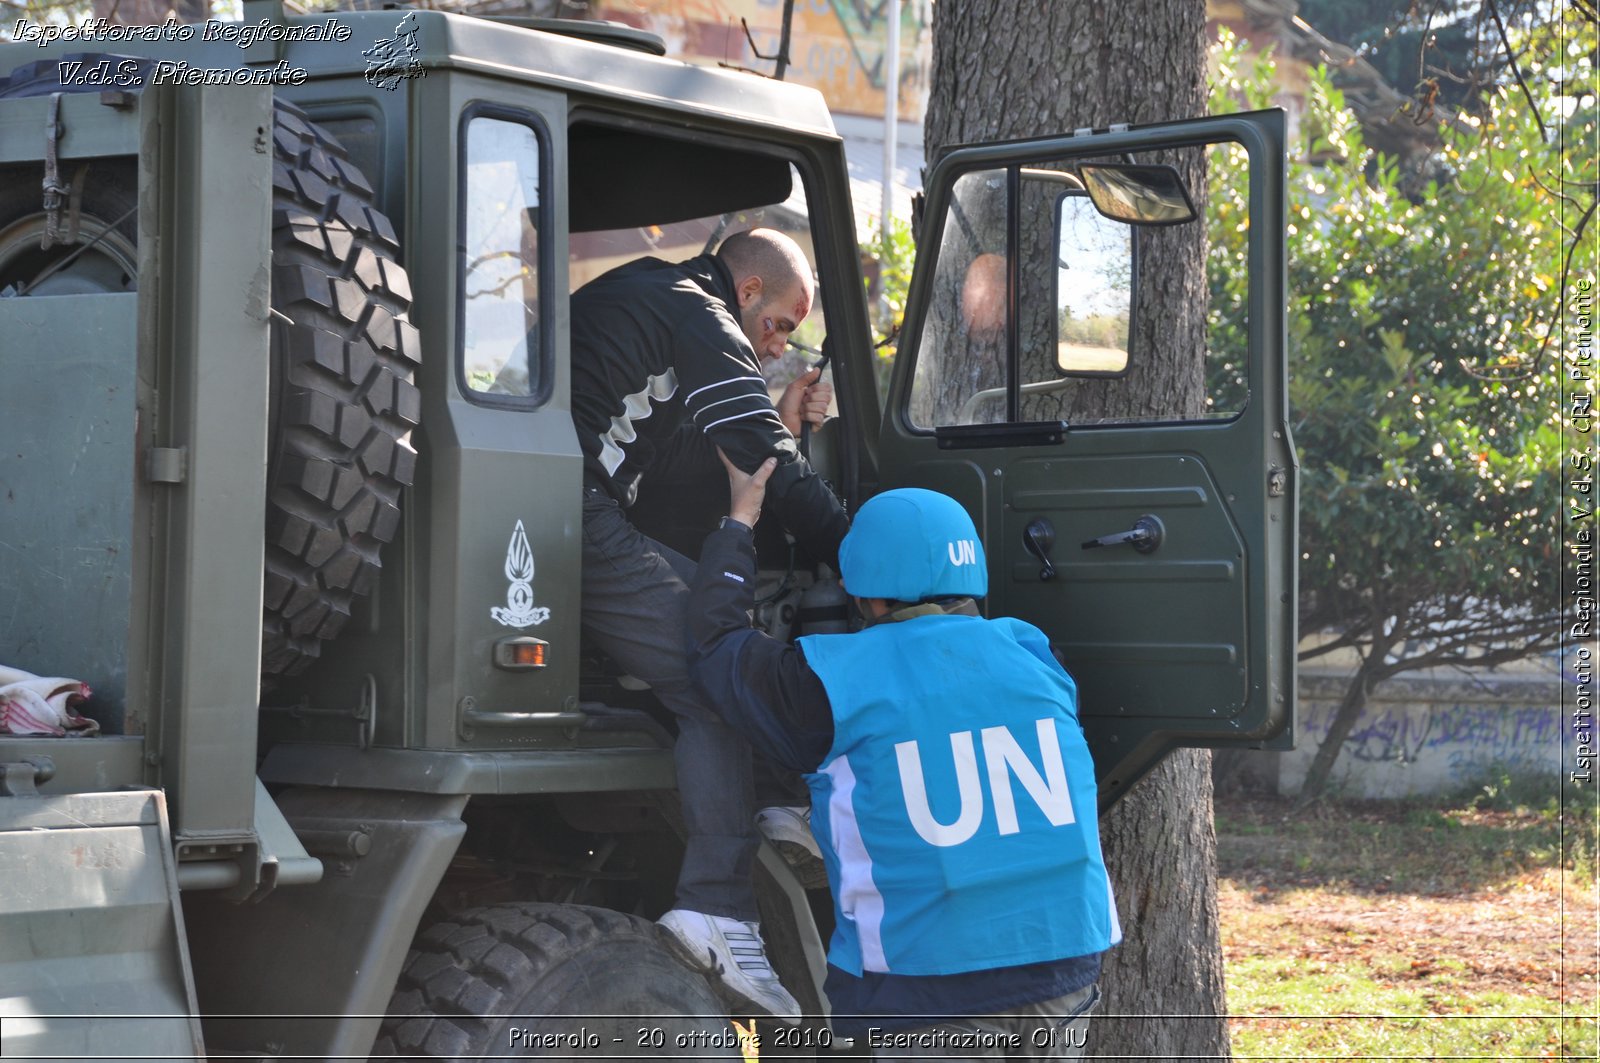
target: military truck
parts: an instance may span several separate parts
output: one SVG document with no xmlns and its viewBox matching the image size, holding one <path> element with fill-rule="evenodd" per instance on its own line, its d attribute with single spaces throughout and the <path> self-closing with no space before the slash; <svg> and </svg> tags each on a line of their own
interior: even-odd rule
<svg viewBox="0 0 1600 1063">
<path fill-rule="evenodd" d="M 984 609 L 1039 624 L 1077 677 L 1104 804 L 1178 746 L 1283 746 L 1293 733 L 1295 473 L 1284 386 L 1284 119 L 1279 111 L 1099 130 L 947 151 L 928 176 L 917 264 L 892 373 L 882 384 L 841 142 L 818 93 L 749 74 L 669 61 L 659 39 L 629 28 L 391 10 L 298 16 L 248 0 L 244 22 L 147 28 L 18 24 L 0 50 L 0 539 L 0 667 L 87 683 L 93 694 L 39 734 L 0 734 L 0 1042 L 7 1057 L 117 1058 L 740 1054 L 717 996 L 664 951 L 651 922 L 669 906 L 681 848 L 668 719 L 640 685 L 582 646 L 579 603 L 580 453 L 569 415 L 569 292 L 639 254 L 686 258 L 759 223 L 800 241 L 818 274 L 818 306 L 795 343 L 827 358 L 838 414 L 803 444 L 849 508 L 890 486 L 930 486 L 964 502 L 985 539 L 991 590 Z M 763 1055 L 826 1053 L 830 1041 L 820 987 L 831 908 L 764 846 L 757 882 L 770 955 L 814 1020 L 789 1033 L 764 1026 Z M 757 622 L 779 638 L 845 621 L 832 572 L 765 527 Z M 1163 300 L 1205 298 L 1204 264 L 1166 241 L 1209 209 L 1249 229 L 1247 306 L 1212 306 L 1204 335 L 1174 332 Z M 640 524 L 687 547 L 721 512 L 713 476 L 687 477 L 639 503 Z M 1204 408 L 1163 408 L 1146 371 L 1176 343 L 1207 383 Z"/>
</svg>

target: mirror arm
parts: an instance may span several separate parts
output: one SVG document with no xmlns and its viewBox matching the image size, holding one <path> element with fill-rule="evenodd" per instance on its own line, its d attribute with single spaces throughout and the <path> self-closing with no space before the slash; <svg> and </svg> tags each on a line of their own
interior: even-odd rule
<svg viewBox="0 0 1600 1063">
<path fill-rule="evenodd" d="M 1084 183 L 1076 176 L 1068 172 L 1035 168 L 1023 167 L 1020 171 L 1021 176 L 1031 179 L 1035 179 L 1062 185 L 1079 194 L 1086 194 Z"/>
</svg>

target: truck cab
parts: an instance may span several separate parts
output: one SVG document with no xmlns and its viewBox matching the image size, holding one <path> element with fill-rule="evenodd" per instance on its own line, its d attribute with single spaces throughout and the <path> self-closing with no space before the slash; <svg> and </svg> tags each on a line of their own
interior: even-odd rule
<svg viewBox="0 0 1600 1063">
<path fill-rule="evenodd" d="M 668 715 L 581 639 L 579 561 L 581 457 L 570 416 L 569 295 L 590 278 L 642 255 L 687 259 L 756 224 L 785 231 L 807 252 L 819 287 L 787 371 L 826 359 L 838 410 L 803 446 L 849 510 L 888 487 L 929 486 L 963 502 L 984 538 L 991 591 L 984 612 L 1034 622 L 1076 677 L 1104 805 L 1115 801 L 1173 747 L 1282 746 L 1293 739 L 1295 472 L 1284 379 L 1283 116 L 1274 111 L 949 150 L 930 171 L 917 262 L 892 374 L 881 382 L 841 141 L 820 95 L 806 88 L 666 59 L 658 40 L 625 28 L 390 10 L 296 17 L 250 2 L 241 30 L 0 44 L 0 355 L 16 413 L 0 421 L 0 480 L 11 516 L 0 578 L 12 615 L 0 631 L 0 666 L 90 683 L 79 726 L 0 737 L 0 870 L 12 888 L 0 906 L 0 1021 L 22 1051 L 116 1058 L 133 1036 L 151 1052 L 330 1055 L 478 1054 L 540 1016 L 547 1030 L 634 1037 L 633 1015 L 703 1013 L 718 1003 L 661 956 L 647 925 L 669 906 L 680 845 Z M 1213 306 L 1203 335 L 1171 332 L 1161 300 L 1207 289 L 1148 284 L 1209 211 L 1249 227 L 1247 306 Z M 825 1033 L 821 979 L 829 906 L 764 850 L 757 881 L 773 964 Z M 834 573 L 764 527 L 757 623 L 779 638 L 804 633 L 805 603 Z M 718 474 L 646 484 L 640 527 L 689 551 L 723 511 Z M 1179 343 L 1205 396 L 1165 406 L 1142 372 Z M 493 938 L 533 967 L 507 986 L 481 944 Z M 570 972 L 593 962 L 619 973 L 605 990 L 576 988 Z M 94 932 L 36 933 L 83 918 Z"/>
</svg>

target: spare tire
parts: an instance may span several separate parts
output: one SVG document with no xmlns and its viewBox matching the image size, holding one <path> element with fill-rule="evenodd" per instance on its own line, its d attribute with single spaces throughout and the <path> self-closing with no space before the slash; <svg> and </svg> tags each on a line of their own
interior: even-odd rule
<svg viewBox="0 0 1600 1063">
<path fill-rule="evenodd" d="M 420 396 L 413 379 L 420 357 L 419 333 L 407 318 L 411 295 L 395 231 L 387 218 L 373 207 L 373 189 L 334 137 L 285 100 L 274 100 L 272 308 L 262 672 L 267 677 L 297 674 L 318 657 L 323 643 L 338 635 L 349 619 L 352 601 L 372 588 L 381 564 L 381 549 L 398 531 L 402 491 L 414 478 L 416 457 L 410 438 L 420 416 Z M 131 159 L 63 163 L 61 178 L 75 187 L 77 227 L 68 241 L 43 250 L 38 245 L 46 221 L 40 195 L 42 168 L 36 164 L 0 166 L 0 291 L 28 295 L 135 290 L 137 176 Z M 0 98 L 98 90 L 59 85 L 61 64 L 124 56 L 74 55 L 20 66 L 0 81 Z"/>
<path fill-rule="evenodd" d="M 398 531 L 402 489 L 413 482 L 417 457 L 409 439 L 420 418 L 421 402 L 413 377 L 420 360 L 419 334 L 407 317 L 411 293 L 393 226 L 372 204 L 372 188 L 335 140 L 289 104 L 275 107 L 272 305 L 281 315 L 272 324 L 272 434 L 269 454 L 263 634 L 263 672 L 270 675 L 297 673 L 318 656 L 322 642 L 339 634 L 349 618 L 352 600 L 370 590 L 381 564 L 380 550 Z"/>
</svg>

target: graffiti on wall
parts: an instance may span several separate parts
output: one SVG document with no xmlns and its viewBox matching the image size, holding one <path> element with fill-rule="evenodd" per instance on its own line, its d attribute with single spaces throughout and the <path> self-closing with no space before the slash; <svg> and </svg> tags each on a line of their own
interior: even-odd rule
<svg viewBox="0 0 1600 1063">
<path fill-rule="evenodd" d="M 1544 773 L 1553 770 L 1559 756 L 1563 722 L 1559 707 L 1489 704 L 1370 703 L 1343 746 L 1341 757 L 1365 766 L 1395 765 L 1446 773 L 1455 783 L 1471 783 L 1486 768 Z M 1298 724 L 1300 750 L 1314 752 L 1328 731 L 1337 706 L 1326 702 L 1304 703 Z"/>
<path fill-rule="evenodd" d="M 835 112 L 882 116 L 889 0 L 794 0 L 788 79 L 820 90 Z M 781 40 L 783 0 L 611 0 L 601 4 L 597 16 L 627 23 L 663 36 L 670 56 L 696 62 L 721 64 L 769 74 Z M 931 16 L 925 0 L 902 0 L 900 11 L 900 66 L 898 110 L 901 121 L 921 121 L 926 94 L 931 54 Z M 740 19 L 750 28 L 748 40 Z"/>
</svg>

